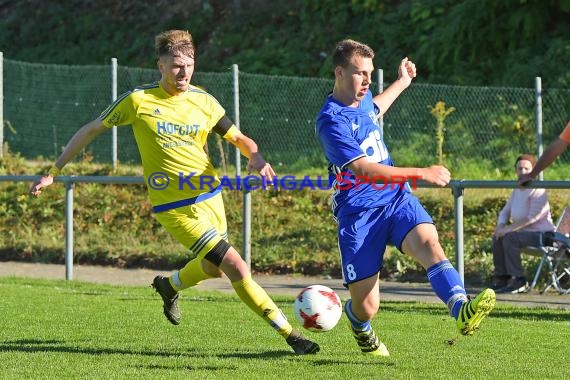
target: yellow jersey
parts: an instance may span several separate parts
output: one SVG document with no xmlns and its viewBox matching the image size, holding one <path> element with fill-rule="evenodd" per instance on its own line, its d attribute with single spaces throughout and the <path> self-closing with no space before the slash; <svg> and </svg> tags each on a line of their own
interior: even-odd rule
<svg viewBox="0 0 570 380">
<path fill-rule="evenodd" d="M 221 118 L 225 115 L 225 110 L 212 95 L 194 86 L 190 86 L 186 92 L 175 96 L 168 94 L 158 82 L 138 87 L 122 95 L 107 108 L 99 117 L 107 128 L 131 124 L 141 157 L 145 180 L 154 212 L 159 212 L 188 205 L 210 198 L 221 191 L 219 178 L 204 148 L 208 135 Z M 230 138 L 238 129 L 233 125 L 223 138 Z"/>
</svg>

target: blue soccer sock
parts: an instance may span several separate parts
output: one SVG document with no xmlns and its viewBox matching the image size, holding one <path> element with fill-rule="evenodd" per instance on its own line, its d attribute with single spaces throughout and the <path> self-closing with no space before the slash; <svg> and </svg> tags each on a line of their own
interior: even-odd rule
<svg viewBox="0 0 570 380">
<path fill-rule="evenodd" d="M 371 330 L 371 321 L 362 321 L 357 318 L 353 313 L 351 308 L 352 300 L 350 299 L 346 301 L 344 308 L 345 313 L 350 322 L 352 327 L 355 332 L 365 332 Z"/>
<path fill-rule="evenodd" d="M 427 275 L 432 287 L 436 294 L 447 306 L 450 311 L 450 315 L 457 319 L 462 304 L 467 301 L 467 297 L 465 289 L 458 272 L 447 259 L 433 265 L 427 269 Z"/>
</svg>

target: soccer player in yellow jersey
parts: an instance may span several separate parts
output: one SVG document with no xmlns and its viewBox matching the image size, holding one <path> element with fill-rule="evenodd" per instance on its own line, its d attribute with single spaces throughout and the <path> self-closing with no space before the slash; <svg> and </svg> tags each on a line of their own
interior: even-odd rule
<svg viewBox="0 0 570 380">
<path fill-rule="evenodd" d="M 276 173 L 259 152 L 256 142 L 239 131 L 227 116 L 222 106 L 209 94 L 190 84 L 195 64 L 195 49 L 191 35 L 187 31 L 171 30 L 156 35 L 155 45 L 161 78 L 159 82 L 139 87 L 121 96 L 97 118 L 80 128 L 67 144 L 65 149 L 48 173 L 33 184 L 29 190 L 32 195 L 38 196 L 44 187 L 51 185 L 64 166 L 98 135 L 115 125 L 131 125 L 139 148 L 150 198 L 156 218 L 170 233 L 197 257 L 169 277 L 156 276 L 152 284 L 162 298 L 164 314 L 172 324 L 179 325 L 181 317 L 178 302 L 180 291 L 213 277 L 227 276 L 240 299 L 257 314 L 264 319 L 281 335 L 297 354 L 311 354 L 319 351 L 319 346 L 294 329 L 266 292 L 252 279 L 248 266 L 234 247 L 228 243 L 226 220 L 219 179 L 204 149 L 207 136 L 212 130 L 234 145 L 249 159 L 248 171 L 255 170 L 271 181 Z"/>
</svg>

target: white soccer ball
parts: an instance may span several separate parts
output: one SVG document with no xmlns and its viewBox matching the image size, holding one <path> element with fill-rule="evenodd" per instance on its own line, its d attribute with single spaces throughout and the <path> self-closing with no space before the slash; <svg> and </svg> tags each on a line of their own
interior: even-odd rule
<svg viewBox="0 0 570 380">
<path fill-rule="evenodd" d="M 313 285 L 305 288 L 299 293 L 294 302 L 294 315 L 297 320 L 305 329 L 315 332 L 325 332 L 334 328 L 337 324 L 342 314 L 342 306 L 341 301 L 338 295 L 334 290 L 322 285 Z"/>
</svg>

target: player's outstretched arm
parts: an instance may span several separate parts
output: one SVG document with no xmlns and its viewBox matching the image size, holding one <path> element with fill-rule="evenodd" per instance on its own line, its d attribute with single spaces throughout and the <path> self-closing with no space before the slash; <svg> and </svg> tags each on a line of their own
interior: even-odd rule
<svg viewBox="0 0 570 380">
<path fill-rule="evenodd" d="M 53 178 L 58 175 L 60 170 L 97 136 L 108 129 L 103 124 L 100 119 L 97 118 L 81 127 L 68 142 L 63 152 L 57 160 L 54 166 L 50 170 L 48 174 L 43 176 L 32 184 L 29 191 L 32 196 L 39 196 L 44 188 L 52 184 L 53 182 Z"/>
<path fill-rule="evenodd" d="M 270 164 L 266 162 L 262 155 L 258 152 L 258 147 L 254 140 L 240 132 L 234 134 L 229 141 L 238 148 L 243 155 L 249 159 L 249 162 L 247 168 L 248 173 L 250 173 L 254 170 L 258 172 L 261 176 L 266 177 L 267 181 L 272 181 L 276 174 Z"/>
<path fill-rule="evenodd" d="M 422 180 L 443 187 L 450 183 L 451 177 L 449 170 L 443 166 L 437 165 L 424 168 L 406 167 L 395 167 L 372 162 L 368 162 L 367 158 L 363 157 L 351 163 L 349 167 L 353 173 L 364 178 L 369 179 L 378 178 L 378 183 L 384 183 L 387 179 L 396 178 L 404 178 L 410 180 Z"/>
<path fill-rule="evenodd" d="M 416 65 L 406 57 L 402 60 L 398 69 L 398 79 L 394 82 L 385 90 L 380 94 L 375 96 L 373 100 L 376 103 L 380 110 L 380 114 L 384 115 L 389 108 L 397 98 L 405 89 L 409 87 L 412 81 L 416 76 Z"/>
<path fill-rule="evenodd" d="M 439 186 L 445 186 L 449 184 L 451 177 L 449 170 L 445 167 L 440 165 L 433 165 L 433 166 L 422 168 L 421 171 L 420 179 Z"/>
</svg>

